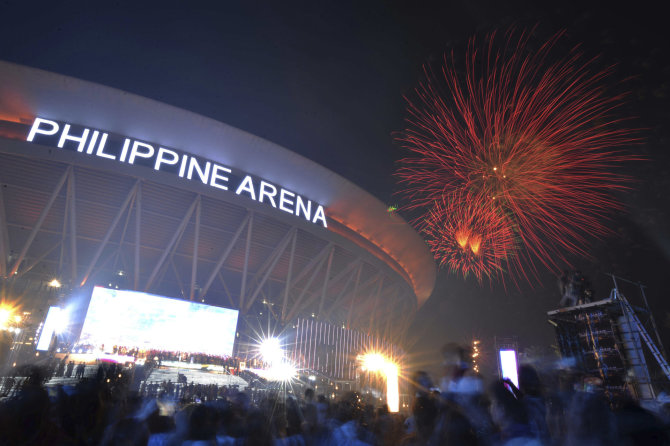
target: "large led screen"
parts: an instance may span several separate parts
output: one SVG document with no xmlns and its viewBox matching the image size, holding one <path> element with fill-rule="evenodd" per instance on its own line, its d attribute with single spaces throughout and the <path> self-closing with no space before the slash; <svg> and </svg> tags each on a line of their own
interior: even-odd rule
<svg viewBox="0 0 670 446">
<path fill-rule="evenodd" d="M 238 311 L 134 291 L 109 289 L 96 286 L 93 291 L 79 341 L 79 345 L 88 345 L 109 350 L 114 346 L 133 348 L 199 353 L 222 356 L 232 356 L 237 323 Z"/>
</svg>

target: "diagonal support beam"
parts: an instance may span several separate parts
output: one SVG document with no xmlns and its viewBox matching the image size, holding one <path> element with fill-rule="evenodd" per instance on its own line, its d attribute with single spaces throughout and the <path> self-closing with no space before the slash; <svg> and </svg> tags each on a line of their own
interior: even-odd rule
<svg viewBox="0 0 670 446">
<path fill-rule="evenodd" d="M 292 283 L 296 284 L 299 283 L 311 270 L 314 266 L 314 265 L 320 261 L 321 257 L 327 254 L 333 245 L 332 243 L 328 243 L 323 247 L 321 251 L 308 262 L 296 276 Z"/>
<path fill-rule="evenodd" d="M 377 291 L 374 297 L 374 302 L 372 310 L 370 314 L 369 332 L 372 333 L 373 331 L 373 325 L 376 321 L 376 316 L 378 313 L 378 306 L 379 308 L 378 302 L 381 292 L 383 285 L 384 279 L 383 275 L 378 286 Z"/>
<path fill-rule="evenodd" d="M 352 322 L 353 312 L 354 306 L 357 301 L 358 293 L 359 289 L 364 287 L 368 284 L 365 284 L 361 287 L 359 286 L 362 267 L 360 267 L 358 272 L 355 286 L 352 295 L 348 313 L 347 318 L 347 328 L 351 328 Z M 379 273 L 371 279 L 372 282 L 376 281 L 380 277 L 381 273 Z"/>
<path fill-rule="evenodd" d="M 162 266 L 159 271 L 157 277 L 152 285 L 160 286 L 165 276 L 169 272 L 170 268 L 170 263 L 173 262 L 174 256 L 177 249 L 181 243 L 181 241 L 186 231 L 185 227 L 175 242 Z M 182 297 L 187 298 L 188 294 L 186 292 L 182 292 Z"/>
<path fill-rule="evenodd" d="M 68 180 L 66 187 L 66 197 L 65 206 L 63 214 L 63 221 L 61 233 L 61 245 L 58 265 L 57 272 L 58 276 L 63 274 L 62 267 L 65 257 L 66 245 L 65 241 L 67 237 L 68 229 L 69 212 L 70 204 L 69 181 L 69 175 Z"/>
<path fill-rule="evenodd" d="M 195 213 L 194 243 L 193 249 L 193 253 L 191 273 L 191 278 L 189 294 L 189 299 L 193 302 L 195 295 L 195 289 L 197 276 L 198 253 L 200 230 L 200 222 L 202 202 L 201 197 L 198 195 L 196 208 Z"/>
<path fill-rule="evenodd" d="M 142 200 L 142 185 L 139 181 L 137 188 L 135 202 L 135 235 L 134 258 L 134 290 L 139 290 L 140 268 L 140 258 L 141 236 Z"/>
<path fill-rule="evenodd" d="M 285 320 L 291 282 L 293 266 L 294 262 L 295 254 L 295 248 L 297 240 L 297 230 L 295 231 L 292 242 L 289 260 L 288 270 L 287 275 L 286 282 L 284 290 L 284 298 L 282 308 L 281 317 L 281 321 L 284 322 Z"/>
<path fill-rule="evenodd" d="M 316 300 L 320 295 L 324 300 L 326 291 L 331 282 L 329 279 L 331 266 L 332 266 L 332 259 L 334 255 L 334 247 L 329 253 L 325 276 L 324 277 L 324 281 L 320 292 L 316 290 L 312 292 L 308 300 L 304 303 L 304 307 L 307 308 L 311 306 Z M 319 316 L 321 315 L 322 303 L 319 307 L 319 312 L 315 313 Z"/>
<path fill-rule="evenodd" d="M 120 247 L 116 247 L 95 269 L 95 270 L 89 275 L 93 277 L 97 277 L 111 262 L 117 258 L 119 253 Z"/>
<path fill-rule="evenodd" d="M 351 325 L 353 328 L 363 332 L 365 332 L 367 327 L 363 327 L 363 323 L 359 324 L 359 322 L 363 321 L 370 313 L 373 309 L 374 299 L 370 297 L 360 302 L 356 306 L 356 313 L 351 321 Z"/>
<path fill-rule="evenodd" d="M 252 236 L 254 214 L 252 212 L 247 227 L 247 234 L 245 244 L 245 251 L 243 268 L 243 272 L 241 282 L 241 288 L 239 301 L 240 303 L 240 309 L 243 308 L 245 298 L 248 269 L 249 256 Z"/>
<path fill-rule="evenodd" d="M 186 296 L 184 287 L 177 268 L 174 262 L 173 258 L 170 258 L 169 263 L 175 275 L 175 278 L 179 287 L 182 298 Z"/>
<path fill-rule="evenodd" d="M 79 287 L 84 286 L 88 279 L 97 262 L 113 233 L 113 232 L 126 209 L 129 205 L 137 190 L 139 182 L 139 179 L 130 190 L 123 203 L 119 209 L 105 235 L 99 245 L 97 250 L 92 259 L 81 281 Z"/>
<path fill-rule="evenodd" d="M 77 242 L 76 219 L 76 210 L 75 179 L 74 168 L 69 177 L 68 186 L 67 190 L 69 199 L 68 200 L 70 204 L 70 215 L 69 219 L 70 227 L 70 252 L 71 274 L 71 283 L 74 284 L 77 277 Z"/>
<path fill-rule="evenodd" d="M 340 274 L 344 273 L 348 273 L 347 279 L 340 291 L 336 297 L 333 302 L 325 312 L 324 319 L 329 319 L 331 315 L 335 308 L 339 306 L 342 298 L 356 275 L 360 273 L 360 269 L 362 269 L 362 261 L 359 259 L 354 260 L 356 261 L 350 263 Z M 331 281 L 336 282 L 336 277 Z M 338 278 L 337 281 L 342 280 Z"/>
<path fill-rule="evenodd" d="M 180 238 L 192 216 L 198 201 L 197 197 L 190 206 L 168 244 L 165 248 L 160 257 L 144 287 L 145 291 L 149 290 L 154 281 L 161 269 L 166 259 L 170 253 L 178 238 Z"/>
<path fill-rule="evenodd" d="M 62 241 L 59 241 L 50 248 L 48 249 L 31 263 L 20 271 L 13 277 L 19 278 L 34 268 L 38 264 L 43 260 L 57 248 L 61 245 Z"/>
<path fill-rule="evenodd" d="M 275 267 L 296 231 L 296 228 L 291 228 L 283 238 L 275 249 L 272 255 L 267 259 L 271 261 L 262 278 L 256 287 L 249 300 L 244 311 L 247 313 L 255 301 L 259 293 Z"/>
<path fill-rule="evenodd" d="M 328 257 L 329 253 L 334 249 L 333 245 L 330 242 L 327 246 L 329 250 L 324 250 L 319 255 L 320 258 L 317 265 L 314 269 L 310 277 L 301 292 L 293 306 L 286 320 L 292 320 L 295 316 L 300 307 L 303 300 L 312 283 L 315 279 L 318 273 Z"/>
<path fill-rule="evenodd" d="M 3 193 L 4 186 L 0 185 L 0 278 L 6 278 L 8 275 L 7 266 L 7 262 L 9 258 L 10 248 L 6 215 Z"/>
<path fill-rule="evenodd" d="M 398 309 L 400 306 L 397 300 L 399 293 L 398 288 L 394 286 L 387 286 L 386 288 L 382 289 L 376 307 L 376 327 L 375 327 L 377 334 L 386 337 L 385 333 L 390 332 L 391 329 L 389 321 L 394 318 Z"/>
<path fill-rule="evenodd" d="M 364 300 L 360 306 L 360 310 L 357 315 L 353 322 L 354 325 L 357 325 L 360 321 L 362 326 L 364 320 L 370 312 L 375 312 L 375 321 L 381 320 L 379 313 L 379 298 L 391 292 L 396 286 L 392 284 L 385 287 L 387 288 L 382 288 L 381 292 L 371 295 L 368 299 Z M 383 277 L 380 281 L 383 281 Z M 372 332 L 372 329 L 369 330 Z"/>
<path fill-rule="evenodd" d="M 21 263 L 24 259 L 26 254 L 48 214 L 52 206 L 59 194 L 65 182 L 72 170 L 72 166 L 69 166 L 57 184 L 48 200 L 31 232 L 11 270 L 8 275 L 11 277 L 17 273 Z"/>
<path fill-rule="evenodd" d="M 248 223 L 250 219 L 250 214 L 247 214 L 233 236 L 233 237 L 224 250 L 219 258 L 202 290 L 201 296 L 205 297 L 209 289 L 223 265 L 237 242 L 242 232 Z"/>
<path fill-rule="evenodd" d="M 224 279 L 219 271 L 217 274 L 217 276 L 222 285 L 224 289 L 224 291 L 229 302 L 230 302 L 231 308 L 235 308 L 235 304 L 233 301 L 232 295 L 231 294 Z M 205 294 L 202 295 L 205 296 Z"/>
<path fill-rule="evenodd" d="M 321 294 L 321 298 L 317 314 L 317 316 L 320 316 L 322 311 L 328 286 L 330 282 L 329 275 L 330 277 L 331 267 L 335 249 L 332 249 L 329 256 L 323 285 Z"/>
<path fill-rule="evenodd" d="M 364 283 L 359 285 L 358 290 L 358 294 L 353 293 L 345 296 L 342 301 L 343 306 L 346 302 L 351 302 L 355 304 L 357 296 L 361 294 L 365 289 L 374 285 L 378 283 L 383 274 L 382 272 L 378 272 L 378 273 Z"/>
<path fill-rule="evenodd" d="M 333 245 L 332 243 L 328 243 L 314 256 L 312 258 L 301 270 L 293 280 L 294 285 L 299 283 L 301 279 L 305 277 L 314 267 L 318 263 L 320 262 L 323 257 L 328 254 Z"/>
</svg>

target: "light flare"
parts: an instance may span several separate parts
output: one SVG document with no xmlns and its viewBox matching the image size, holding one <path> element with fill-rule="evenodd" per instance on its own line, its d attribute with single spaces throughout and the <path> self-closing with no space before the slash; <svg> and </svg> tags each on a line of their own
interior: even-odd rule
<svg viewBox="0 0 670 446">
<path fill-rule="evenodd" d="M 374 373 L 379 373 L 385 377 L 386 383 L 386 393 L 387 405 L 390 412 L 395 413 L 399 411 L 399 366 L 389 358 L 382 354 L 377 352 L 368 352 L 358 357 L 362 370 Z"/>
</svg>

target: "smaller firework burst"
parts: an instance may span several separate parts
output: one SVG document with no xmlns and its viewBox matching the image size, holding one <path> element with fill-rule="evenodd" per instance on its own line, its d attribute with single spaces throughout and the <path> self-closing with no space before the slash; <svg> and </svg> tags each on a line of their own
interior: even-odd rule
<svg viewBox="0 0 670 446">
<path fill-rule="evenodd" d="M 490 278 L 501 274 L 510 258 L 514 256 L 516 247 L 512 223 L 498 207 L 485 201 L 480 197 L 467 194 L 456 194 L 451 196 L 446 196 L 435 202 L 425 219 L 420 225 L 422 232 L 427 236 L 428 243 L 441 265 L 465 276 L 471 273 L 480 281 L 485 277 Z"/>
</svg>

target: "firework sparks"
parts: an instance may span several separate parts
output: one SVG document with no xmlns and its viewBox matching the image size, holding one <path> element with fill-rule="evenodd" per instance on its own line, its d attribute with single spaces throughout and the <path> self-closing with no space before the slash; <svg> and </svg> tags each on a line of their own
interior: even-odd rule
<svg viewBox="0 0 670 446">
<path fill-rule="evenodd" d="M 608 96 L 603 84 L 612 69 L 596 70 L 594 60 L 587 60 L 575 48 L 559 61 L 554 56 L 556 42 L 561 38 L 560 32 L 534 52 L 528 47 L 531 33 L 510 31 L 503 38 L 492 33 L 481 48 L 472 40 L 467 49 L 464 71 L 459 71 L 454 54 L 445 59 L 439 75 L 425 67 L 426 80 L 416 89 L 416 100 L 408 101 L 408 127 L 399 139 L 410 154 L 401 161 L 397 174 L 407 201 L 406 210 L 420 210 L 425 214 L 414 222 L 426 233 L 437 259 L 442 263 L 465 274 L 472 272 L 478 277 L 497 275 L 505 268 L 525 274 L 520 266 L 526 263 L 533 271 L 536 260 L 553 270 L 566 261 L 566 254 L 587 255 L 587 240 L 608 234 L 607 217 L 621 208 L 612 193 L 627 188 L 628 177 L 619 173 L 622 163 L 636 158 L 623 152 L 623 146 L 636 141 L 632 131 L 624 128 L 612 112 L 622 105 L 623 95 Z"/>
<path fill-rule="evenodd" d="M 502 274 L 505 260 L 513 257 L 516 245 L 511 223 L 498 207 L 487 201 L 483 202 L 475 196 L 468 195 L 462 196 L 456 194 L 449 197 L 445 197 L 433 204 L 422 224 L 423 232 L 426 236 L 428 243 L 441 265 L 465 276 L 472 273 L 480 282 L 483 278 Z"/>
</svg>

